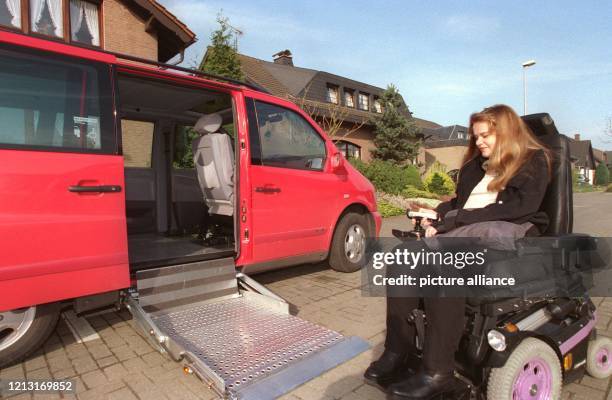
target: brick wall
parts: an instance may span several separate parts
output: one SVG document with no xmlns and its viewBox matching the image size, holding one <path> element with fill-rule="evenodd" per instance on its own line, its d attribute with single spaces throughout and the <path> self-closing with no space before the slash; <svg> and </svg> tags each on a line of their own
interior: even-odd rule
<svg viewBox="0 0 612 400">
<path fill-rule="evenodd" d="M 106 0 L 102 2 L 103 6 L 104 28 L 104 46 L 106 50 L 127 54 L 156 61 L 158 60 L 158 42 L 156 33 L 149 33 L 145 31 L 145 21 L 135 14 L 120 0 Z"/>
<path fill-rule="evenodd" d="M 121 121 L 122 129 L 122 141 L 125 167 L 132 167 L 151 168 L 151 163 L 152 149 L 154 129 L 154 124 L 150 122 L 133 121 L 125 119 Z"/>
</svg>

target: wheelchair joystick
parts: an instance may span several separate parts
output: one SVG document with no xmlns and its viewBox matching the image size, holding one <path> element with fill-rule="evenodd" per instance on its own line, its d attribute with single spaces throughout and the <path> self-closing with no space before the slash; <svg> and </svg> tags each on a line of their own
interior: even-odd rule
<svg viewBox="0 0 612 400">
<path fill-rule="evenodd" d="M 426 209 L 420 209 L 419 211 L 415 211 L 407 210 L 407 217 L 415 220 L 414 227 L 412 231 L 404 231 L 397 229 L 392 229 L 392 234 L 396 237 L 403 240 L 416 238 L 418 240 L 425 235 L 425 229 L 422 225 L 423 218 L 427 218 L 434 221 L 438 219 L 438 215 L 434 211 Z"/>
</svg>

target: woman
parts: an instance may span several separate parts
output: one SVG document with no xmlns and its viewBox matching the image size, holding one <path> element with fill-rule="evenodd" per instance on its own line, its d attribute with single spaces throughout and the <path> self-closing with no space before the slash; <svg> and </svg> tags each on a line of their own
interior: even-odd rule
<svg viewBox="0 0 612 400">
<path fill-rule="evenodd" d="M 470 143 L 459 174 L 456 196 L 450 201 L 441 203 L 435 210 L 442 219 L 436 223 L 424 222 L 426 238 L 444 233 L 449 236 L 459 233 L 465 226 L 481 223 L 499 224 L 503 221 L 513 228 L 515 236 L 542 234 L 547 228 L 548 216 L 539 210 L 550 178 L 550 157 L 546 148 L 537 141 L 533 134 L 520 118 L 509 106 L 495 105 L 471 116 L 469 125 Z M 414 327 L 407 320 L 412 310 L 418 307 L 419 299 L 415 298 L 387 297 L 387 333 L 384 352 L 378 360 L 372 363 L 365 373 L 366 380 L 384 385 L 396 380 L 399 375 L 409 369 L 416 372 L 409 373 L 407 379 L 393 384 L 387 389 L 394 399 L 427 400 L 453 391 L 455 385 L 454 374 L 454 357 L 463 331 L 465 298 L 432 297 L 422 299 L 427 317 L 427 325 L 423 347 L 422 362 L 415 362 Z"/>
</svg>

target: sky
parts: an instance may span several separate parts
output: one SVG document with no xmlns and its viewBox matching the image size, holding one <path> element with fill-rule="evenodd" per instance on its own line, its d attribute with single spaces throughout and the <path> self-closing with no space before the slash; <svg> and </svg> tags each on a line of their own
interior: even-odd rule
<svg viewBox="0 0 612 400">
<path fill-rule="evenodd" d="M 591 139 L 595 148 L 612 151 L 612 137 L 604 134 L 612 109 L 612 1 L 519 1 L 503 2 L 481 1 L 351 1 L 176 0 L 159 0 L 196 33 L 198 41 L 188 49 L 183 65 L 191 66 L 199 62 L 214 30 L 218 27 L 216 16 L 220 12 L 229 19 L 230 24 L 243 32 L 238 41 L 238 51 L 244 54 L 271 61 L 273 53 L 290 48 L 296 66 L 325 71 L 384 88 L 391 82 L 398 87 L 414 116 L 445 125 L 459 124 L 466 125 L 470 114 L 492 104 L 508 104 L 521 115 L 523 111 L 523 62 L 534 59 L 536 64 L 526 70 L 528 113 L 549 112 L 560 132 L 572 137 L 578 132 L 582 139 Z"/>
</svg>

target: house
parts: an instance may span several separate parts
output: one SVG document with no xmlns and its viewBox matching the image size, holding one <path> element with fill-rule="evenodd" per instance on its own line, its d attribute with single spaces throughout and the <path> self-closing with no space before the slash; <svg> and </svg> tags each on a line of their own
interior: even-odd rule
<svg viewBox="0 0 612 400">
<path fill-rule="evenodd" d="M 165 62 L 182 52 L 196 40 L 194 33 L 165 8 L 154 0 L 0 0 L 0 29 L 8 30 L 82 46 L 111 51 L 156 61 Z"/>
<path fill-rule="evenodd" d="M 583 177 L 588 183 L 593 184 L 596 165 L 597 165 L 591 142 L 590 140 L 581 140 L 580 134 L 575 134 L 573 139 L 569 137 L 570 155 L 572 163 L 572 167 L 578 171 L 579 175 Z"/>
<path fill-rule="evenodd" d="M 63 42 L 78 46 L 114 52 L 158 62 L 166 62 L 176 56 L 183 54 L 184 50 L 196 40 L 195 34 L 164 7 L 153 0 L 0 0 L 0 29 Z M 122 143 L 125 166 L 146 168 L 151 167 L 151 149 L 153 137 L 154 124 L 150 122 L 121 119 Z"/>
<path fill-rule="evenodd" d="M 418 157 L 418 161 L 426 170 L 437 161 L 446 166 L 447 170 L 451 171 L 460 169 L 463 159 L 468 147 L 469 141 L 469 132 L 467 127 L 460 125 L 453 125 L 449 126 L 434 128 L 423 128 L 424 142 Z"/>
<path fill-rule="evenodd" d="M 607 168 L 612 168 L 612 151 L 605 151 L 604 153 L 604 157 L 606 164 L 609 167 Z"/>
<path fill-rule="evenodd" d="M 348 157 L 353 157 L 368 162 L 372 157 L 371 153 L 375 148 L 373 126 L 370 119 L 383 112 L 379 99 L 384 89 L 327 72 L 295 66 L 293 62 L 293 56 L 288 49 L 274 55 L 271 62 L 240 54 L 239 58 L 247 82 L 258 85 L 274 95 L 286 98 L 300 105 L 307 110 L 312 117 L 332 135 L 338 148 Z M 438 124 L 414 117 L 416 124 L 419 128 L 440 128 Z M 342 123 L 333 129 L 326 127 L 331 119 Z M 412 115 L 404 104 L 401 110 L 407 118 Z"/>
</svg>

